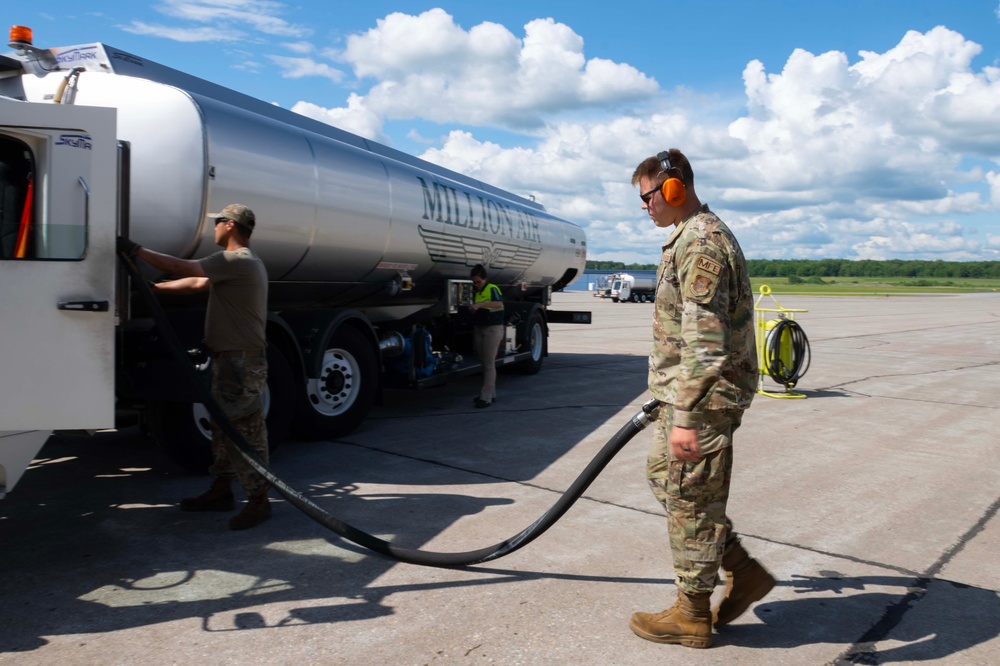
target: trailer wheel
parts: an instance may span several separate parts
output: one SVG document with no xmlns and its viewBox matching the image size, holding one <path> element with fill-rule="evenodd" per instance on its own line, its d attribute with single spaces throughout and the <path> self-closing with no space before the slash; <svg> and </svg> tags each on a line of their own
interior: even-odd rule
<svg viewBox="0 0 1000 666">
<path fill-rule="evenodd" d="M 525 336 L 521 343 L 521 347 L 530 353 L 530 358 L 521 362 L 517 365 L 519 374 L 531 375 L 537 374 L 541 369 L 545 353 L 546 343 L 546 332 L 544 318 L 536 309 L 529 317 L 525 331 Z"/>
<path fill-rule="evenodd" d="M 379 365 L 374 349 L 361 332 L 349 326 L 341 326 L 332 336 L 324 353 L 318 378 L 311 378 L 307 380 L 304 398 L 299 401 L 298 415 L 294 427 L 296 434 L 305 439 L 324 439 L 346 435 L 355 430 L 366 417 L 374 403 L 377 392 Z"/>
<path fill-rule="evenodd" d="M 202 403 L 164 401 L 150 403 L 144 413 L 144 430 L 147 437 L 164 451 L 171 460 L 188 471 L 205 474 L 212 463 L 210 417 L 209 412 Z M 283 353 L 273 346 L 267 346 L 268 376 L 262 402 L 267 425 L 269 450 L 273 452 L 286 440 L 294 409 L 294 383 L 292 371 Z"/>
</svg>

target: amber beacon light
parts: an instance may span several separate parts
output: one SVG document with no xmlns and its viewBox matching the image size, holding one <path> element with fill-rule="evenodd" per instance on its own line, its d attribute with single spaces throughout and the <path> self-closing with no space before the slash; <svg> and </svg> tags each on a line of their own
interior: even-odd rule
<svg viewBox="0 0 1000 666">
<path fill-rule="evenodd" d="M 32 32 L 31 28 L 24 26 L 19 26 L 15 25 L 10 28 L 9 37 L 9 47 L 14 48 L 28 46 L 32 46 Z"/>
<path fill-rule="evenodd" d="M 26 71 L 40 76 L 48 73 L 58 68 L 58 64 L 54 53 L 50 50 L 36 48 L 33 44 L 33 35 L 30 27 L 14 25 L 10 29 L 8 46 L 15 51 Z"/>
</svg>

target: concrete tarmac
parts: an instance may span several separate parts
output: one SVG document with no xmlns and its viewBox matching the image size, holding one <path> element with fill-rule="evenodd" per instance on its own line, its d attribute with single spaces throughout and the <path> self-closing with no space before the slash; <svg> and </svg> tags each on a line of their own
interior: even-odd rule
<svg viewBox="0 0 1000 666">
<path fill-rule="evenodd" d="M 53 437 L 15 489 L 0 504 L 0 664 L 413 664 L 593 665 L 704 664 L 1000 664 L 1000 460 L 998 454 L 1000 370 L 1000 294 L 847 298 L 781 296 L 781 306 L 809 310 L 796 316 L 811 342 L 812 365 L 798 386 L 807 399 L 756 398 L 735 438 L 735 471 L 729 512 L 747 547 L 780 580 L 773 592 L 731 625 L 718 629 L 709 651 L 655 644 L 635 637 L 626 623 L 632 611 L 658 611 L 673 603 L 673 577 L 664 516 L 643 478 L 649 429 L 630 442 L 558 524 L 528 547 L 488 564 L 460 569 L 436 569 L 396 563 L 328 533 L 274 493 L 274 518 L 245 533 L 227 530 L 228 514 L 179 512 L 176 501 L 206 489 L 208 480 L 181 472 L 132 429 L 85 438 Z M 606 442 L 645 402 L 652 305 L 601 301 L 582 291 L 554 295 L 554 308 L 593 310 L 592 326 L 554 325 L 543 370 L 534 376 L 500 373 L 498 403 L 486 410 L 472 408 L 480 378 L 471 376 L 422 392 L 392 391 L 357 432 L 336 441 L 288 443 L 272 455 L 275 472 L 344 522 L 411 548 L 463 552 L 499 542 L 529 525 L 556 500 Z"/>
</svg>

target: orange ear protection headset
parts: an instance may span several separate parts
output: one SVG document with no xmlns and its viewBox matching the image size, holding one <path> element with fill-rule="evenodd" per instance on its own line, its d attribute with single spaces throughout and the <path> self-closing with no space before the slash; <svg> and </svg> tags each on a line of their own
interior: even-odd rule
<svg viewBox="0 0 1000 666">
<path fill-rule="evenodd" d="M 686 186 L 680 178 L 671 175 L 671 171 L 680 176 L 680 170 L 672 166 L 669 159 L 669 152 L 663 151 L 656 156 L 660 163 L 662 172 L 669 176 L 661 186 L 661 191 L 665 201 L 671 206 L 677 207 L 684 204 L 686 197 Z"/>
</svg>

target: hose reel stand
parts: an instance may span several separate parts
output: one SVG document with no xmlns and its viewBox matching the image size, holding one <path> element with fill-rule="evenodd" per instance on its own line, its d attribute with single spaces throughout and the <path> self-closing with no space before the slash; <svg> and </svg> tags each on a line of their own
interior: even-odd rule
<svg viewBox="0 0 1000 666">
<path fill-rule="evenodd" d="M 756 346 L 758 365 L 758 384 L 757 393 L 773 398 L 788 399 L 805 399 L 807 395 L 792 390 L 808 369 L 810 362 L 810 350 L 808 340 L 802 328 L 794 318 L 795 313 L 808 312 L 804 309 L 791 309 L 782 307 L 773 296 L 769 285 L 762 285 L 759 290 L 760 295 L 754 305 L 756 328 Z M 784 387 L 783 393 L 764 390 L 764 376 L 769 376 Z M 761 303 L 768 296 L 775 307 L 764 307 Z M 776 315 L 768 320 L 768 313 Z"/>
</svg>

